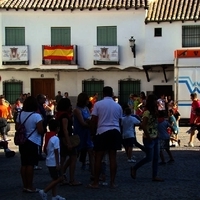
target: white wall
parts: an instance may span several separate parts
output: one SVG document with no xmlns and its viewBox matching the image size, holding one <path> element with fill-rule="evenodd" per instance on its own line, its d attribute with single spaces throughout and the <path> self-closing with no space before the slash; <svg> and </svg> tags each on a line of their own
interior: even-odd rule
<svg viewBox="0 0 200 200">
<path fill-rule="evenodd" d="M 97 10 L 90 11 L 86 10 L 80 11 L 33 11 L 29 10 L 27 11 L 21 10 L 17 11 L 11 10 L 7 11 L 1 10 L 1 16 L 0 25 L 2 33 L 0 37 L 0 50 L 2 45 L 5 45 L 5 27 L 25 27 L 26 45 L 29 45 L 30 59 L 30 66 L 15 66 L 16 69 L 25 68 L 31 69 L 38 68 L 50 68 L 50 66 L 42 65 L 42 45 L 49 45 L 51 42 L 51 27 L 57 27 L 62 26 L 71 27 L 71 43 L 78 46 L 78 58 L 79 68 L 83 68 L 87 69 L 99 67 L 106 69 L 111 66 L 101 66 L 93 65 L 93 46 L 96 45 L 96 30 L 97 26 L 117 26 L 117 42 L 119 46 L 120 62 L 120 66 L 112 66 L 118 68 L 122 69 L 130 67 L 134 67 L 142 69 L 142 65 L 173 63 L 173 50 L 180 48 L 181 40 L 181 24 L 178 28 L 176 23 L 167 23 L 155 24 L 157 23 L 144 24 L 145 10 L 143 9 L 117 10 L 113 9 L 108 11 L 104 10 L 99 11 Z M 62 92 L 68 91 L 71 96 L 77 96 L 82 90 L 82 80 L 89 79 L 93 77 L 104 80 L 105 85 L 109 85 L 113 87 L 115 94 L 118 95 L 118 80 L 129 78 L 141 80 L 141 91 L 153 91 L 153 85 L 173 85 L 174 81 L 173 72 L 167 72 L 167 77 L 170 81 L 165 84 L 164 76 L 162 72 L 149 73 L 151 82 L 147 82 L 146 76 L 144 72 L 128 70 L 124 71 L 81 71 L 60 72 L 60 79 L 58 82 L 55 75 L 57 72 L 49 70 L 42 71 L 21 71 L 15 70 L 7 72 L 6 68 L 13 68 L 13 66 L 0 66 L 0 72 L 2 77 L 2 81 L 11 79 L 22 80 L 24 84 L 23 92 L 30 92 L 30 78 L 41 78 L 41 74 L 44 74 L 44 78 L 55 78 L 55 95 L 59 89 Z M 136 57 L 134 60 L 129 44 L 129 40 L 132 35 L 136 40 Z M 160 38 L 154 38 L 154 27 L 163 27 L 162 34 L 164 35 Z M 2 87 L 0 87 L 0 95 L 2 92 Z M 70 65 L 65 68 L 75 67 Z M 2 63 L 1 55 L 0 57 L 0 63 Z M 59 65 L 53 67 L 60 67 Z"/>
<path fill-rule="evenodd" d="M 94 67 L 93 62 L 93 46 L 96 45 L 96 32 L 97 26 L 117 26 L 117 42 L 120 48 L 120 68 L 125 68 L 131 66 L 133 66 L 136 62 L 137 67 L 141 68 L 144 55 L 144 30 L 145 24 L 143 23 L 145 15 L 145 9 L 133 10 L 114 10 L 105 10 L 97 11 L 99 10 L 87 11 L 89 10 L 81 11 L 77 10 L 72 12 L 68 11 L 30 11 L 32 10 L 24 11 L 23 10 L 15 11 L 11 10 L 7 11 L 2 11 L 2 39 L 4 45 L 5 37 L 5 27 L 25 27 L 26 45 L 29 45 L 30 53 L 30 68 L 41 66 L 42 60 L 42 45 L 49 45 L 51 42 L 51 27 L 62 27 L 64 26 L 71 27 L 71 44 L 74 44 L 78 46 L 78 59 L 79 67 L 88 68 Z M 137 56 L 135 63 L 133 59 L 133 55 L 129 46 L 129 40 L 132 35 L 136 39 L 137 51 Z"/>
<path fill-rule="evenodd" d="M 164 22 L 159 24 L 157 23 L 150 23 L 145 26 L 145 54 L 144 65 L 155 64 L 173 64 L 174 62 L 174 50 L 182 48 L 182 26 L 189 25 L 200 25 L 200 22 L 197 21 L 196 23 L 191 21 L 192 22 L 183 22 L 185 23 L 179 22 L 174 22 L 170 23 L 168 22 Z M 154 28 L 162 28 L 162 37 L 154 37 Z"/>
</svg>

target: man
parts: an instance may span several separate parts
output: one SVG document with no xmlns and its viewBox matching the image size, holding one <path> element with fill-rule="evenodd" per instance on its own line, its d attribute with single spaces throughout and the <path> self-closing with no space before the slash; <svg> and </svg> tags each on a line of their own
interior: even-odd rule
<svg viewBox="0 0 200 200">
<path fill-rule="evenodd" d="M 56 105 L 62 98 L 61 91 L 58 91 L 58 93 L 55 97 Z"/>
<path fill-rule="evenodd" d="M 94 182 L 87 187 L 94 188 L 98 188 L 99 184 L 99 176 L 100 176 L 102 160 L 105 153 L 108 152 L 110 165 L 110 185 L 111 189 L 116 187 L 115 183 L 115 179 L 117 168 L 116 156 L 117 150 L 121 150 L 121 145 L 120 124 L 120 120 L 122 117 L 122 110 L 121 106 L 114 101 L 112 97 L 113 95 L 113 90 L 110 86 L 103 87 L 103 100 L 96 102 L 93 109 L 91 123 L 93 135 L 95 133 L 94 140 L 95 162 L 94 166 L 95 172 Z"/>
<path fill-rule="evenodd" d="M 193 140 L 194 142 L 195 129 L 196 131 L 195 127 L 194 122 L 196 118 L 196 108 L 200 107 L 200 102 L 197 97 L 197 94 L 196 93 L 192 93 L 190 96 L 190 97 L 192 101 L 191 110 L 190 119 L 190 123 L 191 127 L 189 131 L 190 135 L 190 139 L 188 145 L 190 147 L 194 147 Z"/>
<path fill-rule="evenodd" d="M 8 147 L 7 133 L 9 130 L 9 126 L 7 122 L 7 120 L 12 118 L 12 116 L 11 109 L 9 104 L 5 102 L 5 98 L 4 95 L 1 95 L 0 98 L 0 131 L 1 137 L 0 144 L 0 148 L 3 148 L 5 153 L 5 156 L 8 157 L 13 157 L 15 154 L 15 152 L 10 150 Z"/>
<path fill-rule="evenodd" d="M 2 118 L 1 122 L 2 121 L 6 121 L 6 127 L 5 125 L 4 127 L 0 129 L 1 137 L 2 135 L 3 140 L 6 140 L 7 132 L 9 131 L 10 127 L 8 123 L 7 122 L 9 120 L 13 118 L 12 113 L 11 107 L 10 105 L 5 99 L 4 95 L 1 95 L 0 98 L 0 118 Z"/>
<path fill-rule="evenodd" d="M 68 98 L 69 96 L 68 92 L 65 92 L 63 98 Z"/>
</svg>

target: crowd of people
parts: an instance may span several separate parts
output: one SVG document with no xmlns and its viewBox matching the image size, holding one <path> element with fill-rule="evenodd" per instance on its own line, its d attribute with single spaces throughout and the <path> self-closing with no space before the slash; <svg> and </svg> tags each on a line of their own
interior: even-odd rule
<svg viewBox="0 0 200 200">
<path fill-rule="evenodd" d="M 60 90 L 54 99 L 49 99 L 45 94 L 39 94 L 36 98 L 30 95 L 22 99 L 18 98 L 13 106 L 8 105 L 3 95 L 0 96 L 0 107 L 1 119 L 5 119 L 4 124 L 9 119 L 14 118 L 16 125 L 25 121 L 26 135 L 28 139 L 23 145 L 19 145 L 19 150 L 21 157 L 21 177 L 23 185 L 23 192 L 33 193 L 38 192 L 42 199 L 46 200 L 48 191 L 52 190 L 52 199 L 66 199 L 56 194 L 56 187 L 58 184 L 76 186 L 83 185 L 80 181 L 75 179 L 76 165 L 78 158 L 82 165 L 82 170 L 86 165 L 86 158 L 89 157 L 90 175 L 91 182 L 87 187 L 97 189 L 100 183 L 106 184 L 106 167 L 105 162 L 108 158 L 110 169 L 110 188 L 116 188 L 115 178 L 117 171 L 117 151 L 124 147 L 127 158 L 127 162 L 136 164 L 130 168 L 130 176 L 135 180 L 137 170 L 148 162 L 152 162 L 152 181 L 165 181 L 158 176 L 158 164 L 162 165 L 166 164 L 164 153 L 165 150 L 169 157 L 168 163 L 173 163 L 174 159 L 169 147 L 180 145 L 180 141 L 178 138 L 180 114 L 178 111 L 177 104 L 169 97 L 162 95 L 158 99 L 153 94 L 146 96 L 144 92 L 140 92 L 140 96 L 134 94 L 130 94 L 127 104 L 122 106 L 117 102 L 113 96 L 113 90 L 110 86 L 103 87 L 103 99 L 98 101 L 98 92 L 91 97 L 83 92 L 78 95 L 75 108 L 73 108 L 67 92 L 62 96 Z M 199 130 L 200 124 L 200 103 L 195 93 L 191 95 L 192 105 L 190 121 L 191 127 L 188 131 L 190 134 L 189 146 L 193 146 L 195 130 Z M 52 180 L 44 189 L 40 190 L 34 187 L 34 170 L 42 168 L 38 165 L 40 160 L 45 160 Z M 6 139 L 6 135 L 8 131 L 7 125 L 3 125 L 0 129 L 5 152 L 7 157 L 13 157 L 16 153 L 8 148 L 8 143 Z M 144 158 L 137 162 L 132 154 L 133 146 L 140 148 L 145 154 Z M 136 133 L 136 126 L 143 131 L 143 144 L 138 143 Z M 0 121 L 0 125 L 4 123 Z M 69 170 L 69 175 L 66 174 Z"/>
</svg>

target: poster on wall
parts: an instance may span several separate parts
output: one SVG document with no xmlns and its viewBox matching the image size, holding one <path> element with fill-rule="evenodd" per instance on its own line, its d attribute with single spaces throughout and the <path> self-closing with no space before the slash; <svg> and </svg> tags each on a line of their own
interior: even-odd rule
<svg viewBox="0 0 200 200">
<path fill-rule="evenodd" d="M 119 61 L 118 52 L 118 46 L 94 46 L 93 51 L 93 57 L 94 61 L 112 62 L 114 61 L 118 62 Z"/>
<path fill-rule="evenodd" d="M 15 62 L 28 61 L 28 46 L 2 46 L 2 61 L 5 62 Z"/>
</svg>

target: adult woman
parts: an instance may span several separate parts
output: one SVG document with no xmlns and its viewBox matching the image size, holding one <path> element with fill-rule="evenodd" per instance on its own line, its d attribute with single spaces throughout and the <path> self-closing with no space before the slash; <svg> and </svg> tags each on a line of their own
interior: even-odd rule
<svg viewBox="0 0 200 200">
<path fill-rule="evenodd" d="M 77 105 L 73 112 L 74 120 L 74 133 L 79 135 L 80 139 L 80 146 L 79 144 L 78 149 L 80 152 L 80 160 L 83 164 L 84 166 L 85 162 L 85 158 L 88 151 L 91 173 L 91 177 L 95 176 L 94 175 L 94 160 L 93 147 L 93 143 L 91 139 L 91 136 L 89 126 L 90 119 L 91 117 L 90 112 L 87 106 L 89 102 L 89 98 L 87 94 L 85 93 L 80 93 L 78 96 L 77 101 Z M 85 154 L 85 156 L 81 156 L 84 154 Z"/>
<path fill-rule="evenodd" d="M 31 193 L 38 192 L 38 190 L 33 187 L 34 165 L 37 161 L 38 157 L 38 148 L 41 144 L 41 135 L 39 135 L 43 133 L 42 119 L 41 115 L 37 113 L 38 107 L 37 101 L 34 97 L 30 96 L 25 100 L 23 105 L 22 112 L 17 116 L 16 123 L 16 127 L 20 121 L 22 123 L 26 120 L 25 124 L 24 125 L 26 129 L 26 134 L 27 140 L 24 145 L 19 145 L 19 150 L 21 157 L 21 176 L 24 188 L 23 191 Z"/>
<path fill-rule="evenodd" d="M 146 102 L 145 110 L 143 114 L 142 123 L 142 128 L 144 132 L 143 135 L 143 142 L 146 149 L 146 157 L 139 161 L 135 166 L 131 167 L 131 176 L 134 180 L 136 177 L 136 173 L 137 169 L 138 169 L 145 164 L 152 161 L 152 170 L 153 168 L 152 177 L 152 181 L 162 181 L 164 180 L 158 177 L 157 176 L 158 163 L 159 155 L 159 144 L 158 140 L 157 121 L 157 109 L 156 100 L 154 95 L 149 95 Z"/>
<path fill-rule="evenodd" d="M 74 177 L 76 164 L 77 158 L 77 151 L 75 147 L 73 147 L 70 141 L 70 136 L 71 136 L 73 132 L 72 125 L 73 127 L 72 114 L 72 108 L 70 100 L 67 98 L 63 98 L 58 102 L 57 107 L 56 119 L 59 120 L 60 124 L 60 129 L 58 133 L 58 136 L 60 140 L 60 147 L 61 167 L 63 176 L 66 171 L 67 167 L 69 167 L 69 171 L 70 175 L 69 185 L 75 186 L 77 185 L 81 185 L 81 183 L 77 181 L 75 181 Z M 66 160 L 66 159 L 68 155 L 70 159 Z"/>
</svg>

